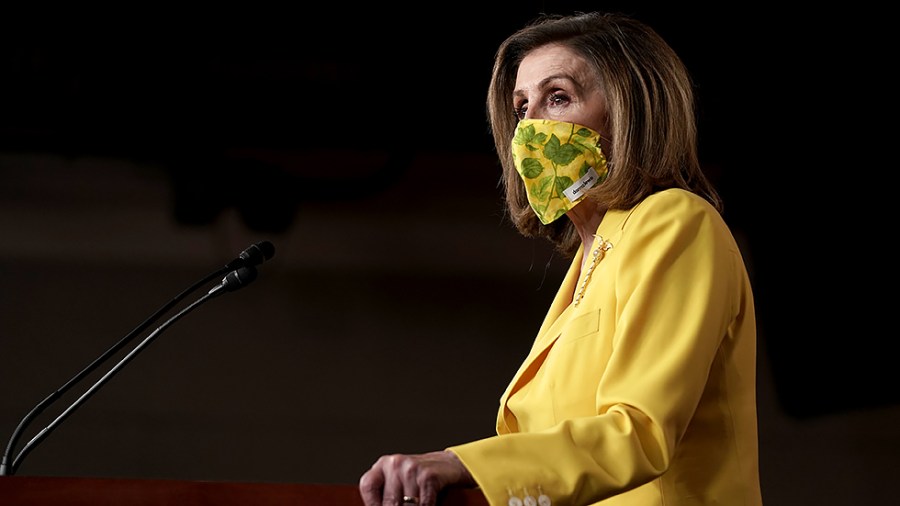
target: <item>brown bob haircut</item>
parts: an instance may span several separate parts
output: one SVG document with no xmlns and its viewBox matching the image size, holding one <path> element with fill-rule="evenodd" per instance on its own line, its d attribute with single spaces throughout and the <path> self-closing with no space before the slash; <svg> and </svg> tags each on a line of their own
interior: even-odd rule
<svg viewBox="0 0 900 506">
<path fill-rule="evenodd" d="M 554 243 L 557 249 L 571 257 L 579 248 L 580 240 L 569 219 L 560 219 L 546 226 L 540 222 L 529 205 L 523 183 L 512 162 L 511 145 L 518 120 L 513 110 L 512 101 L 519 64 L 531 50 L 552 43 L 565 45 L 583 57 L 595 71 L 608 104 L 608 134 L 611 138 L 611 152 L 605 154 L 609 163 L 609 176 L 603 183 L 591 189 L 586 195 L 605 209 L 629 209 L 651 194 L 667 188 L 682 188 L 702 196 L 721 212 L 722 204 L 719 194 L 702 170 L 698 159 L 696 113 L 692 79 L 679 56 L 657 32 L 642 22 L 622 14 L 593 12 L 570 15 L 542 15 L 501 42 L 496 54 L 487 99 L 488 119 L 503 172 L 502 179 L 508 214 L 518 231 L 527 237 L 543 237 Z"/>
</svg>

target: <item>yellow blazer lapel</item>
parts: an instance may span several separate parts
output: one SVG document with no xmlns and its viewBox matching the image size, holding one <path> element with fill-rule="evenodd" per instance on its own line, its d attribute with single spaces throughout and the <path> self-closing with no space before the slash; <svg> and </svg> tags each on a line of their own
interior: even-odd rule
<svg viewBox="0 0 900 506">
<path fill-rule="evenodd" d="M 516 432 L 518 428 L 517 422 L 507 406 L 507 399 L 532 379 L 544 361 L 550 349 L 560 335 L 563 325 L 570 319 L 563 316 L 566 312 L 574 310 L 572 303 L 573 295 L 580 276 L 583 251 L 580 247 L 575 255 L 545 318 L 531 349 L 501 398 L 501 410 L 497 425 L 498 432 Z M 631 211 L 608 211 L 598 227 L 597 234 L 603 237 L 613 244 L 621 237 L 625 219 Z"/>
<path fill-rule="evenodd" d="M 518 432 L 518 425 L 514 417 L 507 407 L 507 401 L 511 395 L 532 379 L 546 356 L 546 352 L 560 334 L 559 328 L 566 319 L 560 317 L 571 307 L 571 299 L 577 280 L 582 254 L 580 251 L 573 260 L 563 281 L 553 301 L 529 353 L 521 365 L 501 397 L 497 428 L 498 433 L 513 432 Z"/>
</svg>

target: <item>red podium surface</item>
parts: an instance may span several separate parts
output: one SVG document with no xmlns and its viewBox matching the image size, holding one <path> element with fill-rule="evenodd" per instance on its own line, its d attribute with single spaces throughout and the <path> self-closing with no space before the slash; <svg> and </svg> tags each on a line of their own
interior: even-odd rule
<svg viewBox="0 0 900 506">
<path fill-rule="evenodd" d="M 189 506 L 306 506 L 363 506 L 356 485 L 263 483 L 104 478 L 4 476 L 0 478 L 0 506 L 151 506 L 166 505 Z M 443 497 L 440 506 L 487 506 L 487 501 L 479 491 L 465 489 L 448 489 Z"/>
</svg>

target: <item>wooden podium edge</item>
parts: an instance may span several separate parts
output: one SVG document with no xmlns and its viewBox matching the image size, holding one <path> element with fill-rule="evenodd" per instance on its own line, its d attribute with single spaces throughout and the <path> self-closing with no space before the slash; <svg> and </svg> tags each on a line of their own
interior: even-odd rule
<svg viewBox="0 0 900 506">
<path fill-rule="evenodd" d="M 26 476 L 2 476 L 0 480 L 0 504 L 7 506 L 155 506 L 163 505 L 268 506 L 304 505 L 317 506 L 363 506 L 357 486 L 349 484 L 328 484 L 200 481 L 181 480 L 72 477 Z M 442 496 L 440 506 L 488 506 L 487 501 L 479 491 L 470 489 L 448 489 Z"/>
</svg>

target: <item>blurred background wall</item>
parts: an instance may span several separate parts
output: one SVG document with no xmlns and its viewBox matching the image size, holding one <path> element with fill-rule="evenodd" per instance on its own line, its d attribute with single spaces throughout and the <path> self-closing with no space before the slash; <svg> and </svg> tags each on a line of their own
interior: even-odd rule
<svg viewBox="0 0 900 506">
<path fill-rule="evenodd" d="M 761 6 L 683 7 L 637 2 L 547 2 L 498 6 L 452 3 L 435 9 L 318 7 L 294 13 L 254 9 L 248 12 L 5 12 L 0 74 L 0 434 L 4 446 L 23 415 L 164 304 L 256 241 L 270 240 L 277 249 L 252 285 L 204 304 L 169 328 L 30 453 L 16 474 L 244 481 L 351 483 L 382 453 L 428 451 L 493 434 L 497 400 L 529 346 L 568 262 L 542 243 L 519 237 L 505 218 L 484 104 L 494 49 L 504 37 L 539 13 L 597 9 L 626 11 L 654 25 L 685 59 L 698 84 L 702 161 L 726 198 L 725 216 L 740 242 L 755 284 L 760 328 L 759 394 L 763 491 L 768 504 L 886 504 L 900 446 L 898 383 L 890 347 L 898 334 L 890 322 L 895 264 L 887 242 L 893 231 L 891 143 L 877 121 L 888 108 L 873 17 Z M 21 439 L 19 448 L 106 370 L 101 369 L 37 420 Z"/>
</svg>

